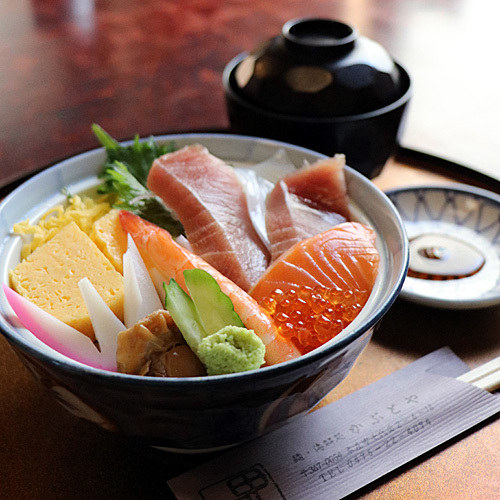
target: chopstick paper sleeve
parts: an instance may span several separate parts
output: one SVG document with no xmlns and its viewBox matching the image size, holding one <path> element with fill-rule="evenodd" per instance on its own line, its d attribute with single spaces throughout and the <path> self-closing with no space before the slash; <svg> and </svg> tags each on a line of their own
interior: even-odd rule
<svg viewBox="0 0 500 500">
<path fill-rule="evenodd" d="M 274 432 L 239 447 L 187 473 L 169 481 L 169 485 L 178 499 L 233 499 L 245 491 L 250 498 L 311 500 L 316 498 L 340 499 L 464 432 L 500 411 L 500 398 L 472 384 L 456 379 L 469 369 L 446 347 L 423 357 L 406 367 L 331 404 L 314 411 Z"/>
</svg>

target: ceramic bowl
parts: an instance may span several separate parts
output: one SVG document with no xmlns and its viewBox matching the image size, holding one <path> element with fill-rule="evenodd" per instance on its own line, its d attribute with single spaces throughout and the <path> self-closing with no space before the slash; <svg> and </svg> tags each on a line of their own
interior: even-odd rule
<svg viewBox="0 0 500 500">
<path fill-rule="evenodd" d="M 406 70 L 391 57 L 383 47 L 368 38 L 360 36 L 355 28 L 335 20 L 307 18 L 290 21 L 284 25 L 281 34 L 267 41 L 251 52 L 239 54 L 227 64 L 223 74 L 227 110 L 232 130 L 236 133 L 272 138 L 307 147 L 330 156 L 336 153 L 344 153 L 350 166 L 370 178 L 377 176 L 398 143 L 403 129 L 404 117 L 411 94 L 411 80 Z"/>
<path fill-rule="evenodd" d="M 408 245 L 400 216 L 386 196 L 361 174 L 347 167 L 346 172 L 352 211 L 356 218 L 369 224 L 375 229 L 381 258 L 380 272 L 372 294 L 359 316 L 337 337 L 320 348 L 295 360 L 246 373 L 185 379 L 143 377 L 107 372 L 85 366 L 50 350 L 40 343 L 34 344 L 27 333 L 20 325 L 2 294 L 0 298 L 0 329 L 15 352 L 33 374 L 64 407 L 76 415 L 149 445 L 176 452 L 200 452 L 219 449 L 249 440 L 271 430 L 308 411 L 345 378 L 370 338 L 373 329 L 395 300 L 403 283 L 408 261 Z M 104 150 L 98 149 L 73 157 L 42 172 L 11 193 L 0 205 L 0 275 L 3 282 L 8 283 L 8 270 L 19 261 L 20 241 L 10 234 L 13 223 L 27 218 L 34 220 L 49 207 L 65 200 L 61 190 L 66 187 L 74 194 L 98 184 L 96 176 L 105 157 Z M 202 143 L 214 154 L 234 164 L 259 162 L 269 158 L 282 147 L 297 167 L 320 158 L 320 154 L 299 147 L 264 139 L 227 135 L 188 134 L 158 137 L 159 142 L 174 141 L 179 146 L 196 143 Z"/>
<path fill-rule="evenodd" d="M 500 301 L 500 196 L 492 192 L 466 185 L 453 184 L 449 186 L 422 186 L 391 190 L 386 193 L 393 202 L 402 216 L 410 243 L 410 258 L 408 275 L 400 295 L 408 300 L 425 305 L 449 309 L 472 309 L 498 305 Z"/>
</svg>

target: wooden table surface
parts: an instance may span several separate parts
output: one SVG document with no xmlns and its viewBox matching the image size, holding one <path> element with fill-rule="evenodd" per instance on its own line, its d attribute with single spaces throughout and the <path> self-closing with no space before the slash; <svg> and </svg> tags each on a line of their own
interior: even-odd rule
<svg viewBox="0 0 500 500">
<path fill-rule="evenodd" d="M 430 2 L 355 0 L 250 0 L 141 0 L 20 0 L 0 2 L 0 187 L 5 195 L 14 181 L 72 154 L 97 147 L 89 126 L 96 121 L 118 139 L 180 131 L 224 129 L 228 126 L 221 82 L 222 69 L 234 55 L 277 33 L 285 20 L 305 16 L 332 17 L 357 26 L 362 34 L 381 42 L 405 65 L 414 79 L 415 91 L 402 144 L 470 167 L 495 178 L 497 165 L 495 111 L 500 109 L 497 88 L 492 83 L 498 55 L 494 47 L 497 3 L 493 0 L 437 0 Z M 11 499 L 129 499 L 171 498 L 166 480 L 204 460 L 200 457 L 176 456 L 136 446 L 117 434 L 108 433 L 67 413 L 41 389 L 1 337 L 0 350 L 0 498 Z M 383 321 L 348 378 L 327 397 L 329 402 L 384 376 L 441 346 L 449 346 L 472 367 L 500 354 L 500 307 L 471 311 L 447 311 L 418 306 L 398 299 Z M 352 496 L 365 499 L 500 499 L 500 421 L 494 419 Z M 413 184 L 447 182 L 451 179 L 478 184 L 499 192 L 498 181 L 435 160 L 402 155 L 390 161 L 375 183 L 382 188 Z"/>
</svg>

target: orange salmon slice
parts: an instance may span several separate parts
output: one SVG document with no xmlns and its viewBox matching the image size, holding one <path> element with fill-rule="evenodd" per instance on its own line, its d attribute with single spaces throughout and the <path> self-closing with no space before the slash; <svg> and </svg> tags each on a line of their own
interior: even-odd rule
<svg viewBox="0 0 500 500">
<path fill-rule="evenodd" d="M 338 334 L 355 318 L 366 302 L 373 288 L 378 273 L 380 257 L 375 244 L 376 239 L 374 231 L 366 225 L 355 222 L 346 222 L 326 231 L 296 244 L 272 263 L 250 291 L 250 295 L 271 315 L 281 335 L 292 340 L 303 354 L 323 344 Z"/>
</svg>

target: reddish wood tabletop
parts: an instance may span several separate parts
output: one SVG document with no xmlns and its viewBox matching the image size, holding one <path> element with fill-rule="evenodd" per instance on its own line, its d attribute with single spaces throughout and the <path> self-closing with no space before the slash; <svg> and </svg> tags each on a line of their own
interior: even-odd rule
<svg viewBox="0 0 500 500">
<path fill-rule="evenodd" d="M 278 33 L 285 20 L 306 16 L 335 18 L 357 26 L 361 33 L 384 44 L 410 72 L 416 86 L 402 145 L 458 162 L 494 177 L 496 173 L 495 110 L 500 109 L 497 89 L 491 84 L 496 53 L 494 46 L 495 1 L 441 0 L 430 2 L 355 0 L 229 0 L 21 0 L 0 3 L 0 187 L 5 195 L 17 180 L 66 157 L 98 146 L 89 126 L 97 122 L 118 139 L 180 131 L 223 130 L 228 127 L 221 78 L 223 67 L 233 56 Z M 175 456 L 139 446 L 70 415 L 49 397 L 15 356 L 4 339 L 0 337 L 0 499 L 74 498 L 111 499 L 171 498 L 166 480 L 207 459 L 193 456 Z M 386 316 L 348 378 L 326 398 L 328 403 L 388 374 L 435 349 L 447 345 L 472 367 L 500 354 L 500 307 L 471 311 L 447 311 L 418 306 L 399 299 Z M 351 498 L 376 499 L 500 499 L 500 421 L 493 419 L 355 494 Z M 401 155 L 390 161 L 376 182 L 383 189 L 400 185 L 447 182 L 451 179 L 479 184 L 498 191 L 498 182 L 428 158 Z"/>
</svg>

